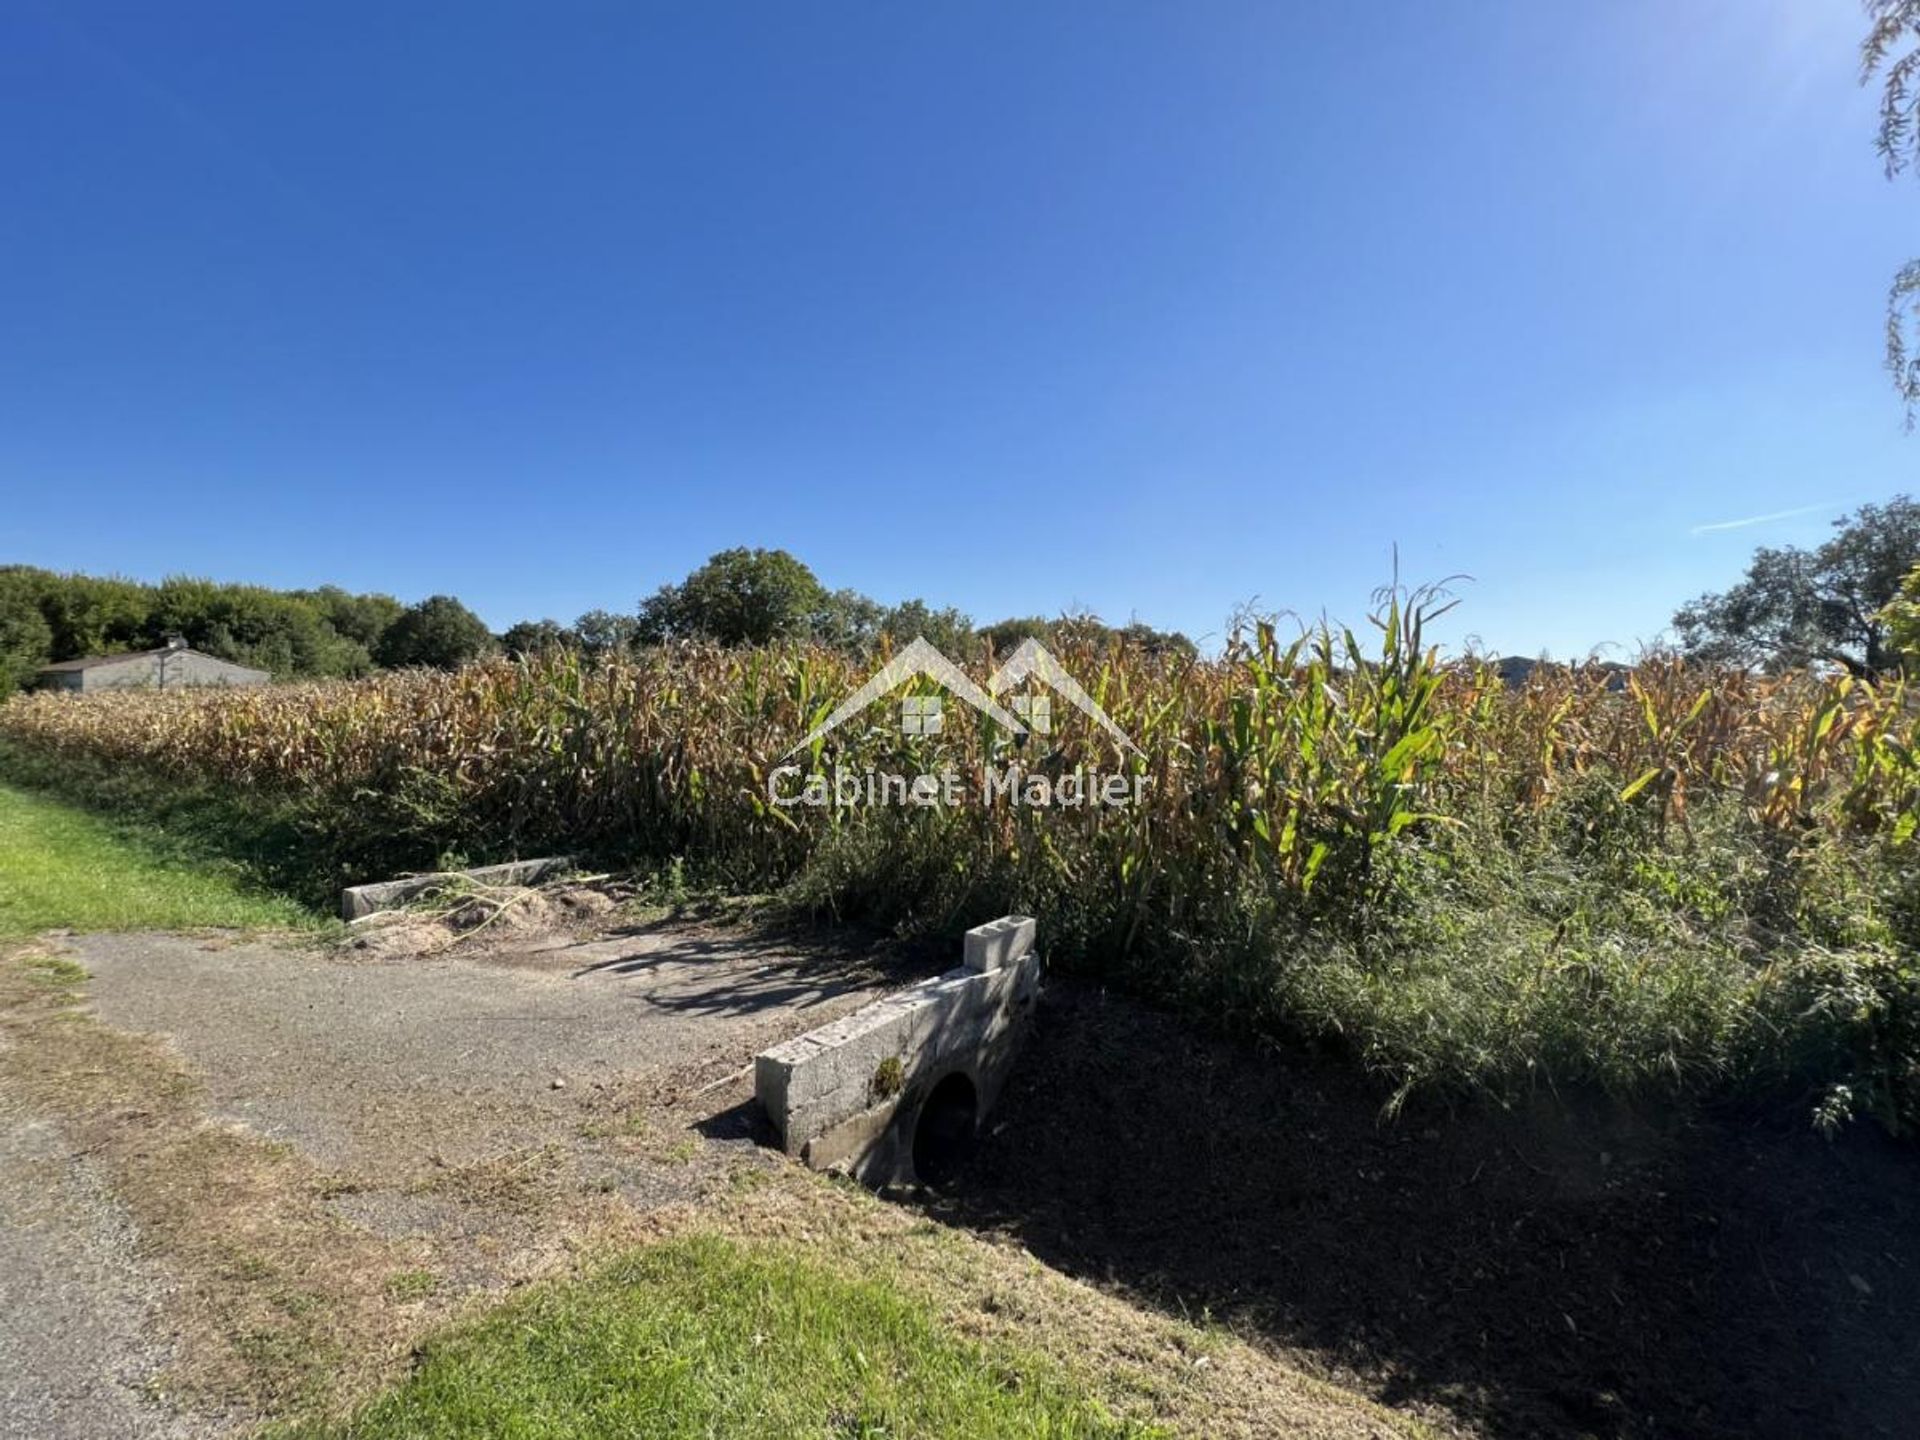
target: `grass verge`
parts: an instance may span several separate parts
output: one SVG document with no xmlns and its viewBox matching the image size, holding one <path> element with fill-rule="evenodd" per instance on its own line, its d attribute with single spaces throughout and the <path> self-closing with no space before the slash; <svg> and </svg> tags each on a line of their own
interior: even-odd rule
<svg viewBox="0 0 1920 1440">
<path fill-rule="evenodd" d="M 1166 1432 L 1116 1418 L 1077 1394 L 1044 1363 L 1001 1346 L 997 1353 L 958 1338 L 886 1278 L 841 1276 L 791 1247 L 696 1235 L 662 1242 L 624 1257 L 585 1280 L 547 1288 L 429 1344 L 409 1380 L 344 1423 L 288 1432 L 315 1440 L 367 1440 L 536 1435 L 555 1440 L 624 1435 L 659 1437 L 931 1437 L 1106 1437 L 1158 1435 Z"/>
<path fill-rule="evenodd" d="M 39 795 L 0 785 L 0 940 L 27 936 L 53 927 L 81 930 L 168 929 L 203 927 L 308 927 L 319 922 L 314 913 L 285 898 L 251 890 L 230 868 L 210 867 L 181 856 L 158 831 L 108 820 Z"/>
</svg>

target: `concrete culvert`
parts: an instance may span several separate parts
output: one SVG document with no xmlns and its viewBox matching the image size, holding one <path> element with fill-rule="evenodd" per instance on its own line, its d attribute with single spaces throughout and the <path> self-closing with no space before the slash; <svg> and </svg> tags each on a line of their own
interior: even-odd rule
<svg viewBox="0 0 1920 1440">
<path fill-rule="evenodd" d="M 979 1117 L 977 1092 L 971 1079 L 962 1072 L 948 1074 L 934 1087 L 920 1110 L 912 1142 L 912 1158 L 915 1175 L 925 1185 L 940 1187 L 954 1179 L 970 1154 L 977 1138 Z"/>
<path fill-rule="evenodd" d="M 756 1093 L 779 1135 L 782 1148 L 815 1169 L 848 1173 L 876 1189 L 917 1182 L 938 1185 L 953 1173 L 999 1094 L 1034 1012 L 1042 970 L 1033 918 L 1009 915 L 967 932 L 960 967 L 886 995 L 861 1010 L 773 1047 L 755 1058 Z"/>
</svg>

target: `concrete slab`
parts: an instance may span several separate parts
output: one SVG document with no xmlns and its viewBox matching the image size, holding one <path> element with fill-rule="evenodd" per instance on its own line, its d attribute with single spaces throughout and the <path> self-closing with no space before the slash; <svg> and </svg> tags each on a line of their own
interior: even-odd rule
<svg viewBox="0 0 1920 1440">
<path fill-rule="evenodd" d="M 482 885 L 513 886 L 532 885 L 564 874 L 575 866 L 573 857 L 563 856 L 524 860 L 452 872 L 439 872 L 347 888 L 341 893 L 341 916 L 351 922 L 385 910 L 396 908 L 451 881 L 464 880 Z"/>
</svg>

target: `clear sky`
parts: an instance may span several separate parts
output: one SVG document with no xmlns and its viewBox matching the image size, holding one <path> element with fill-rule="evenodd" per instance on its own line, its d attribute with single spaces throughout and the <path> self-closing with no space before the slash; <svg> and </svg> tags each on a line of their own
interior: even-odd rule
<svg viewBox="0 0 1920 1440">
<path fill-rule="evenodd" d="M 1358 618 L 1398 543 L 1403 576 L 1474 575 L 1450 635 L 1509 652 L 1570 654 L 1658 633 L 1677 602 L 1734 579 L 1755 544 L 1816 541 L 1841 508 L 1915 489 L 1920 450 L 1878 365 L 1885 283 L 1920 242 L 1920 185 L 1884 181 L 1872 152 L 1873 94 L 1858 87 L 1854 0 L 1388 0 L 1368 6 L 1209 3 L 229 4 L 12 0 L 0 22 L 0 557 L 58 568 L 461 595 L 491 622 L 622 607 L 733 544 L 788 547 L 832 586 L 959 605 L 981 619 L 1078 607 L 1216 636 L 1237 601 Z"/>
</svg>

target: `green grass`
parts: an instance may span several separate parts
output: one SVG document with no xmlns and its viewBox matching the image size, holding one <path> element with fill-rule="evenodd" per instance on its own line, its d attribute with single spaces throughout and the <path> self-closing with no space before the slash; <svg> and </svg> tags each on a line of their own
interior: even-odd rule
<svg viewBox="0 0 1920 1440">
<path fill-rule="evenodd" d="M 0 939 L 22 937 L 53 928 L 87 930 L 313 926 L 318 917 L 290 900 L 251 891 L 222 869 L 188 861 L 171 852 L 163 834 L 117 823 L 38 796 L 0 785 Z"/>
<path fill-rule="evenodd" d="M 1078 1395 L 1041 1359 L 975 1345 L 953 1334 L 884 1277 L 848 1278 L 790 1248 L 695 1237 L 639 1250 L 587 1280 L 551 1286 L 429 1344 L 410 1378 L 345 1421 L 279 1432 L 312 1440 L 421 1440 L 537 1436 L 541 1439 L 779 1437 L 783 1440 L 939 1440 L 1140 1436 L 1159 1433 L 1124 1423 Z"/>
</svg>

